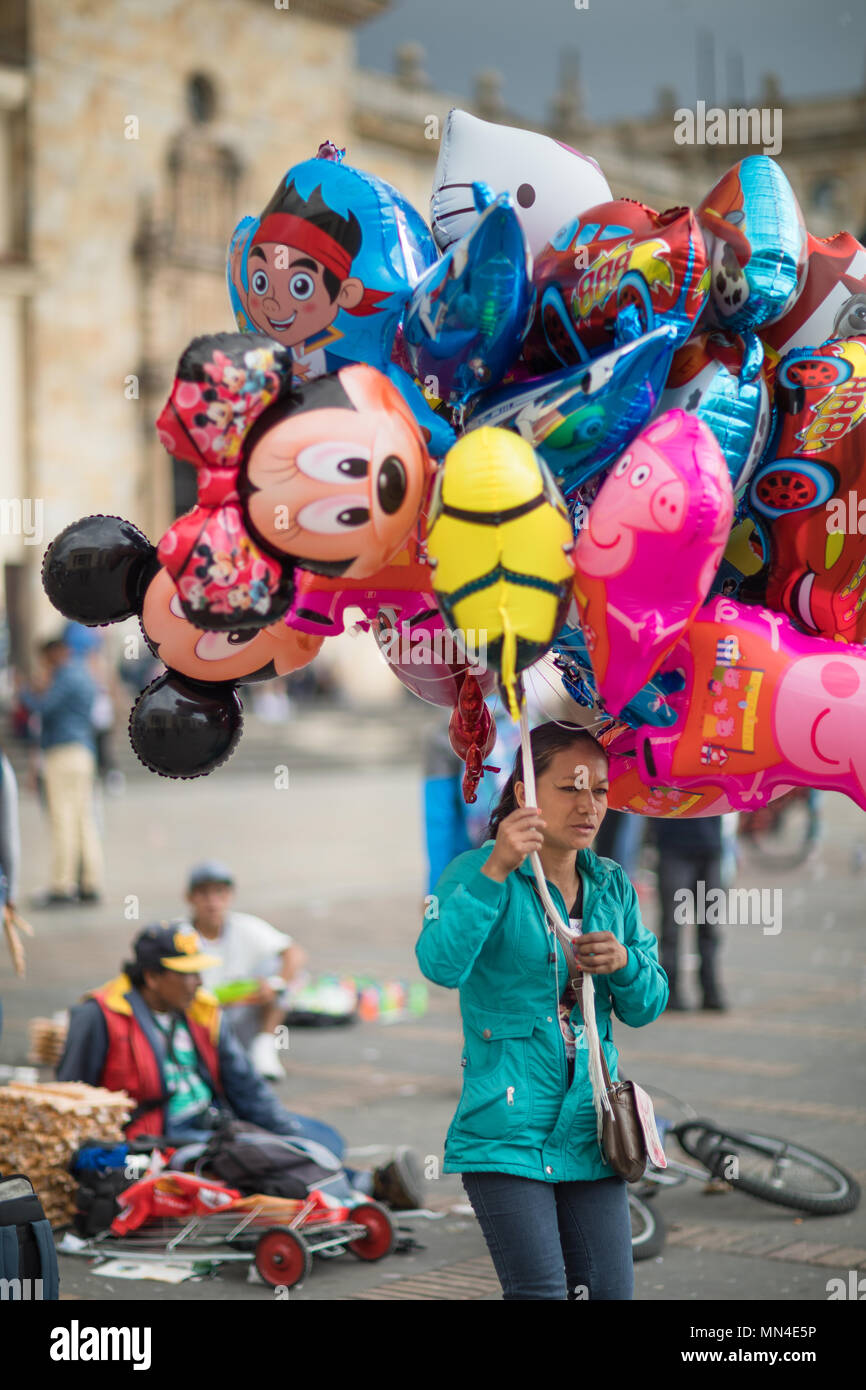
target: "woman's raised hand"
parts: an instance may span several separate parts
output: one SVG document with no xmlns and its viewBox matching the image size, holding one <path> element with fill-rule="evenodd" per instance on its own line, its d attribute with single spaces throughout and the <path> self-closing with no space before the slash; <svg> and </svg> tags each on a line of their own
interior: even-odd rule
<svg viewBox="0 0 866 1390">
<path fill-rule="evenodd" d="M 485 875 L 502 883 L 508 875 L 521 864 L 529 853 L 540 850 L 543 844 L 543 834 L 546 824 L 537 808 L 524 807 L 517 809 L 504 818 L 499 824 L 494 847 L 482 870 Z"/>
</svg>

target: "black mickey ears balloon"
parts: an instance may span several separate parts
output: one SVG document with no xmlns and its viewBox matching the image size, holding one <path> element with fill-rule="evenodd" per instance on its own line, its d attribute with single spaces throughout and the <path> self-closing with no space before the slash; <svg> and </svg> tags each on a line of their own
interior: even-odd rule
<svg viewBox="0 0 866 1390">
<path fill-rule="evenodd" d="M 58 535 L 48 548 L 43 561 L 42 576 L 43 587 L 53 606 L 66 618 L 88 626 L 105 625 L 140 615 L 145 591 L 159 568 L 155 549 L 141 531 L 131 523 L 115 516 L 94 515 L 73 523 Z"/>
<path fill-rule="evenodd" d="M 152 771 L 170 778 L 189 779 L 207 774 L 225 762 L 234 751 L 242 732 L 242 703 L 233 685 L 197 684 L 170 671 L 150 684 L 139 697 L 130 713 L 129 732 L 131 744 L 140 761 Z"/>
</svg>

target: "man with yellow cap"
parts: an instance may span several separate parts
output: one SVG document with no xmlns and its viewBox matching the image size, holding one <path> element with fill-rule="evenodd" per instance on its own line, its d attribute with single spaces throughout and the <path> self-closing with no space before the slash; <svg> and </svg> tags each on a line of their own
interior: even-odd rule
<svg viewBox="0 0 866 1390">
<path fill-rule="evenodd" d="M 235 1118 L 278 1135 L 316 1142 L 342 1161 L 346 1142 L 336 1129 L 321 1120 L 291 1113 L 277 1101 L 266 1081 L 258 1075 L 230 1029 L 223 1027 L 218 1001 L 202 988 L 201 972 L 218 963 L 220 958 L 207 954 L 196 931 L 161 924 L 145 928 L 133 941 L 133 956 L 121 975 L 95 991 L 72 1010 L 64 1054 L 57 1069 L 58 1080 L 82 1082 L 128 1093 L 136 1104 L 126 1131 L 127 1140 L 146 1135 L 160 1136 L 171 1146 L 207 1141 L 222 1118 Z M 390 1163 L 372 1173 L 351 1173 L 353 1186 L 401 1208 L 421 1205 L 416 1161 L 410 1150 L 400 1149 Z"/>
</svg>

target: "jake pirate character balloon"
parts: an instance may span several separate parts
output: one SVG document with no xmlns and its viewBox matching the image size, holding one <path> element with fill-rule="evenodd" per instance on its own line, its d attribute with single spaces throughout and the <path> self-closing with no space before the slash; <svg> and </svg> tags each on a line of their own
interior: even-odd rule
<svg viewBox="0 0 866 1390">
<path fill-rule="evenodd" d="M 410 376 L 391 360 L 397 328 L 418 278 L 437 261 L 436 246 L 420 214 L 389 183 L 342 163 L 342 152 L 330 147 L 331 154 L 303 161 L 288 170 L 260 217 L 244 216 L 231 237 L 227 270 L 229 292 L 238 326 L 242 331 L 265 334 L 279 342 L 289 353 L 293 377 L 304 383 L 356 361 L 379 368 L 396 385 L 425 429 L 433 454 L 444 453 L 455 437 L 447 422 L 434 414 Z"/>
<path fill-rule="evenodd" d="M 198 505 L 171 526 L 159 545 L 159 558 L 176 582 L 184 615 L 197 626 L 218 630 L 268 626 L 289 609 L 297 566 L 324 575 L 353 579 L 377 572 L 400 550 L 416 521 L 429 480 L 431 465 L 419 425 L 395 386 L 377 369 L 358 364 L 300 386 L 292 382 L 288 353 L 272 340 L 244 335 L 217 335 L 193 341 L 181 360 L 172 393 L 157 425 L 164 446 L 198 469 Z"/>
</svg>

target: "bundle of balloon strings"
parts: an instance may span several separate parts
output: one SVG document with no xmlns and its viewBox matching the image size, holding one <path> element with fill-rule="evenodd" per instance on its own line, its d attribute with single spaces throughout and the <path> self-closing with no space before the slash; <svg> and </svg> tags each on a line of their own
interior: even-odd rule
<svg viewBox="0 0 866 1390">
<path fill-rule="evenodd" d="M 579 985 L 586 1046 L 599 1141 L 602 1133 L 603 1112 L 612 1110 L 604 1080 L 601 1061 L 601 1045 L 596 1022 L 594 981 L 590 975 L 582 973 Z M 564 944 L 570 942 L 570 933 L 549 891 L 538 851 L 533 851 L 529 856 L 537 887 L 553 934 Z M 537 794 L 535 772 L 531 746 L 528 713 L 525 700 L 521 697 L 520 728 L 524 783 L 527 807 L 537 808 Z"/>
</svg>

